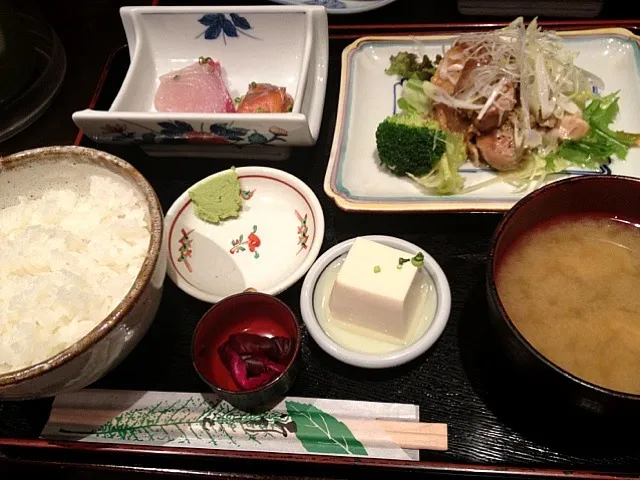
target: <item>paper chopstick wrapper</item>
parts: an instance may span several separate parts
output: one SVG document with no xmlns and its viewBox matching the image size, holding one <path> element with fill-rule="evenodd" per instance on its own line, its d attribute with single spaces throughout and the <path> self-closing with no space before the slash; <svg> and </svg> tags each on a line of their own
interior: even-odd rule
<svg viewBox="0 0 640 480">
<path fill-rule="evenodd" d="M 288 397 L 266 413 L 246 413 L 217 398 L 214 394 L 205 394 L 85 389 L 80 392 L 56 396 L 49 419 L 41 435 L 44 439 L 157 446 L 291 453 L 295 454 L 336 455 L 419 461 L 419 449 L 429 434 L 441 447 L 443 430 L 436 424 L 420 424 L 418 405 Z M 446 449 L 446 425 L 444 425 L 444 449 Z"/>
</svg>

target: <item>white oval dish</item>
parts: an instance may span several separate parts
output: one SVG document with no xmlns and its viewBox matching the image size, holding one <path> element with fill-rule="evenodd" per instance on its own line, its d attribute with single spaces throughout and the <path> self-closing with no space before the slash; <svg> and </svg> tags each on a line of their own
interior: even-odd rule
<svg viewBox="0 0 640 480">
<path fill-rule="evenodd" d="M 266 167 L 238 167 L 236 171 L 240 181 L 243 203 L 243 209 L 239 217 L 213 224 L 203 221 L 195 215 L 187 189 L 172 205 L 165 218 L 165 241 L 169 251 L 168 275 L 177 286 L 190 295 L 203 301 L 215 303 L 227 296 L 250 289 L 273 295 L 281 293 L 304 275 L 318 256 L 324 235 L 324 215 L 318 199 L 309 187 L 295 176 L 280 170 Z M 219 172 L 200 181 L 195 186 L 223 172 Z"/>
<path fill-rule="evenodd" d="M 394 2 L 396 0 L 272 0 L 276 3 L 282 4 L 303 5 L 315 5 L 324 6 L 329 14 L 354 14 L 361 13 L 377 9 Z"/>
<path fill-rule="evenodd" d="M 411 254 L 424 253 L 424 267 L 433 279 L 437 301 L 436 311 L 430 326 L 424 334 L 415 343 L 411 344 L 400 350 L 381 355 L 366 354 L 352 351 L 340 345 L 330 338 L 318 322 L 314 307 L 314 291 L 319 278 L 325 269 L 340 257 L 347 254 L 354 242 L 355 238 L 344 241 L 336 245 L 324 253 L 314 264 L 310 269 L 303 284 L 300 298 L 301 314 L 308 331 L 317 344 L 327 353 L 333 357 L 347 364 L 358 367 L 374 369 L 386 368 L 398 366 L 413 360 L 428 350 L 441 335 L 448 322 L 451 306 L 451 296 L 449 284 L 446 276 L 437 262 L 427 253 L 416 245 L 395 237 L 376 235 L 370 235 L 363 238 L 406 251 Z"/>
</svg>

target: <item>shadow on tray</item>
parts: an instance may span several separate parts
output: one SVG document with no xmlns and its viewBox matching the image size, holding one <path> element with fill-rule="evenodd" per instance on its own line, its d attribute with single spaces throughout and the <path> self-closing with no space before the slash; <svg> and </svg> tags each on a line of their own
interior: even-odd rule
<svg viewBox="0 0 640 480">
<path fill-rule="evenodd" d="M 488 307 L 485 298 L 485 284 L 482 280 L 470 295 L 459 325 L 459 338 L 462 363 L 468 378 L 476 393 L 493 413 L 504 425 L 532 441 L 566 454 L 592 455 L 596 457 L 619 454 L 623 455 L 640 450 L 640 442 L 620 434 L 621 426 L 612 424 L 606 420 L 597 418 L 551 403 L 534 384 L 526 382 L 512 367 L 493 338 L 488 316 Z M 628 429 L 628 422 L 623 428 Z"/>
</svg>

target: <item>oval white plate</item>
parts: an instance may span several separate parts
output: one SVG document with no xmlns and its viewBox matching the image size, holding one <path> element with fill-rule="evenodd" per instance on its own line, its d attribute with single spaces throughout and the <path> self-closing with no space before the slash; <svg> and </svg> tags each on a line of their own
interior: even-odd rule
<svg viewBox="0 0 640 480">
<path fill-rule="evenodd" d="M 400 350 L 384 355 L 373 355 L 354 352 L 339 345 L 329 337 L 319 324 L 316 317 L 313 305 L 313 297 L 316 284 L 323 271 L 336 259 L 347 254 L 354 242 L 355 238 L 347 240 L 333 247 L 324 253 L 310 269 L 303 284 L 300 300 L 302 318 L 311 336 L 326 353 L 343 362 L 354 366 L 373 369 L 394 367 L 408 362 L 416 358 L 428 350 L 441 335 L 448 322 L 451 306 L 451 296 L 449 284 L 446 276 L 437 262 L 426 252 L 416 245 L 395 237 L 375 235 L 361 237 L 386 245 L 403 250 L 414 255 L 421 251 L 424 255 L 424 267 L 431 276 L 434 282 L 437 301 L 436 311 L 432 322 L 426 333 L 414 343 Z"/>
<path fill-rule="evenodd" d="M 240 167 L 236 169 L 239 177 L 243 201 L 243 209 L 238 218 L 225 220 L 217 224 L 207 223 L 196 216 L 187 190 L 176 200 L 165 217 L 165 240 L 169 249 L 168 275 L 178 287 L 190 295 L 206 302 L 215 303 L 225 297 L 251 288 L 264 293 L 275 295 L 287 289 L 304 275 L 318 256 L 324 234 L 324 215 L 318 199 L 309 187 L 296 177 L 281 170 L 264 167 Z M 220 172 L 204 179 L 199 184 L 223 172 Z"/>
<path fill-rule="evenodd" d="M 275 3 L 293 5 L 310 5 L 325 6 L 328 14 L 352 14 L 365 12 L 379 8 L 394 2 L 396 0 L 273 0 Z"/>
</svg>

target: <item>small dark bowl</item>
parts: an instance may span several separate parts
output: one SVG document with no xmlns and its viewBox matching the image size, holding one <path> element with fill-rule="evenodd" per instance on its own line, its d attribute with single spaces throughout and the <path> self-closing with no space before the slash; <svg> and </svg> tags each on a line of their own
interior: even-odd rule
<svg viewBox="0 0 640 480">
<path fill-rule="evenodd" d="M 498 342 L 519 373 L 528 381 L 532 381 L 532 387 L 547 400 L 562 407 L 577 408 L 576 412 L 593 413 L 598 417 L 613 418 L 627 418 L 640 412 L 640 395 L 627 394 L 600 387 L 576 377 L 554 364 L 535 349 L 518 330 L 507 314 L 497 292 L 495 281 L 495 271 L 509 247 L 517 238 L 537 225 L 558 216 L 574 214 L 603 214 L 640 224 L 640 180 L 631 177 L 597 175 L 576 177 L 554 182 L 531 193 L 522 199 L 503 217 L 492 238 L 486 276 L 490 319 Z"/>
<path fill-rule="evenodd" d="M 227 297 L 216 304 L 206 312 L 196 327 L 192 343 L 192 356 L 194 367 L 200 376 L 221 399 L 225 400 L 235 407 L 245 411 L 255 411 L 268 408 L 282 399 L 290 389 L 296 378 L 299 370 L 299 355 L 301 339 L 300 329 L 294 313 L 287 305 L 275 297 L 266 294 L 254 292 L 244 292 Z M 287 336 L 294 340 L 294 352 L 284 372 L 262 387 L 251 390 L 240 390 L 218 356 L 218 349 L 228 338 L 232 334 L 242 332 L 268 336 Z"/>
</svg>

